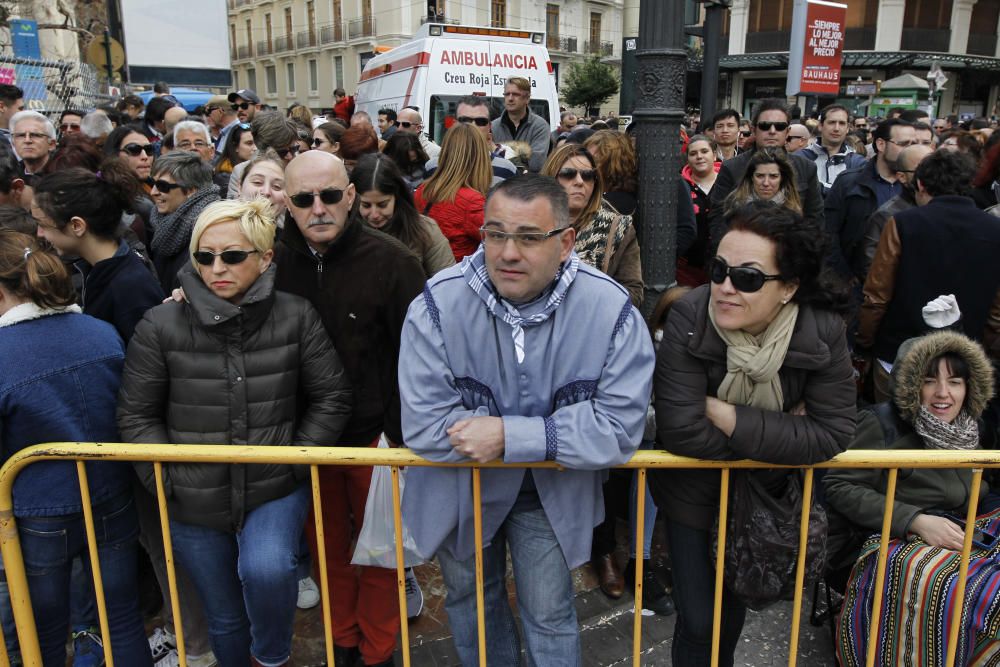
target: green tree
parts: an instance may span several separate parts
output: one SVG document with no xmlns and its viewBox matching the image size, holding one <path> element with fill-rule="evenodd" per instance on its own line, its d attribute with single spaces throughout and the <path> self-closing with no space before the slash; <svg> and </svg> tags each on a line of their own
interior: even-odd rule
<svg viewBox="0 0 1000 667">
<path fill-rule="evenodd" d="M 618 74 L 612 66 L 601 61 L 600 56 L 594 56 L 585 61 L 572 63 L 561 85 L 562 98 L 567 105 L 573 107 L 584 107 L 589 113 L 592 108 L 597 108 L 620 90 L 620 82 Z"/>
</svg>

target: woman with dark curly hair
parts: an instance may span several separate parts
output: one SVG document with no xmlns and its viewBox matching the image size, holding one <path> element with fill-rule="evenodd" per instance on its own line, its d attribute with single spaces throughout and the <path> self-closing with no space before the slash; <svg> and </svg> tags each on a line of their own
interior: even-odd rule
<svg viewBox="0 0 1000 667">
<path fill-rule="evenodd" d="M 654 386 L 658 442 L 672 453 L 703 459 L 751 459 L 782 465 L 812 464 L 831 458 L 845 449 L 854 437 L 856 392 L 842 313 L 847 296 L 830 282 L 824 268 L 824 230 L 786 208 L 767 202 L 754 202 L 736 213 L 707 269 L 712 284 L 696 288 L 673 304 L 660 344 Z M 717 470 L 660 470 L 651 472 L 651 489 L 658 508 L 665 514 L 678 618 L 674 629 L 673 664 L 689 666 L 710 665 L 714 592 L 714 549 L 710 533 L 718 511 L 720 479 Z M 744 623 L 746 606 L 728 588 L 724 590 L 719 664 L 730 665 Z M 789 469 L 753 472 L 768 491 L 779 494 L 788 482 Z"/>
<path fill-rule="evenodd" d="M 414 191 L 422 182 L 426 176 L 425 166 L 429 158 L 421 146 L 418 137 L 412 133 L 402 132 L 397 132 L 386 142 L 382 152 L 394 161 L 400 169 L 407 184 Z"/>
</svg>

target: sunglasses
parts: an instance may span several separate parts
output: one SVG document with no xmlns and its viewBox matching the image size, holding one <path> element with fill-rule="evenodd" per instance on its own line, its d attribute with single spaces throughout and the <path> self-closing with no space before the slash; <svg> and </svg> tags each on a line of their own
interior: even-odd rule
<svg viewBox="0 0 1000 667">
<path fill-rule="evenodd" d="M 156 188 L 160 192 L 164 194 L 169 194 L 173 189 L 184 187 L 179 184 L 167 182 L 161 179 L 152 180 L 152 186 Z"/>
<path fill-rule="evenodd" d="M 596 177 L 597 171 L 592 169 L 561 168 L 557 174 L 557 177 L 562 180 L 574 180 L 578 175 L 585 182 L 592 182 Z"/>
<path fill-rule="evenodd" d="M 422 125 L 418 123 L 413 123 L 406 121 L 399 121 L 398 124 L 405 129 L 407 129 L 411 127 L 412 126 L 418 126 Z"/>
<path fill-rule="evenodd" d="M 779 132 L 786 130 L 789 126 L 789 122 L 771 122 L 759 121 L 755 124 L 757 128 L 762 131 L 770 131 L 773 129 Z"/>
<path fill-rule="evenodd" d="M 290 152 L 294 158 L 300 151 L 300 147 L 297 143 L 282 149 L 277 149 L 276 152 L 281 159 L 285 159 Z"/>
<path fill-rule="evenodd" d="M 724 284 L 727 275 L 736 290 L 746 293 L 752 293 L 760 290 L 767 281 L 782 279 L 781 275 L 768 275 L 758 269 L 750 267 L 730 267 L 722 258 L 716 257 L 711 260 L 708 273 L 711 281 L 716 284 Z"/>
<path fill-rule="evenodd" d="M 125 152 L 131 156 L 136 157 L 145 152 L 147 156 L 152 156 L 154 152 L 154 148 L 152 144 L 147 144 L 129 143 L 120 149 L 121 152 Z"/>
<path fill-rule="evenodd" d="M 246 101 L 242 103 L 233 103 L 230 105 L 232 110 L 235 111 L 239 109 L 246 110 L 252 105 Z"/>
<path fill-rule="evenodd" d="M 205 266 L 212 266 L 216 257 L 220 257 L 225 265 L 236 265 L 245 261 L 250 254 L 257 253 L 257 250 L 227 250 L 219 253 L 213 253 L 209 251 L 197 251 L 193 253 L 193 257 L 198 264 Z"/>
<path fill-rule="evenodd" d="M 60 125 L 60 131 L 65 131 L 70 129 L 75 130 L 79 130 L 81 126 L 79 123 L 64 123 Z"/>
<path fill-rule="evenodd" d="M 330 188 L 319 191 L 318 196 L 320 200 L 324 205 L 334 205 L 338 203 L 342 200 L 344 193 L 342 189 Z M 303 209 L 312 207 L 317 193 L 305 192 L 292 195 L 289 198 L 292 204 L 297 208 Z"/>
<path fill-rule="evenodd" d="M 748 138 L 753 135 L 751 131 L 740 131 L 739 135 L 745 138 Z"/>
<path fill-rule="evenodd" d="M 487 118 L 479 117 L 457 116 L 457 121 L 464 124 L 468 124 L 473 123 L 479 127 L 485 127 L 490 124 L 490 120 Z"/>
</svg>

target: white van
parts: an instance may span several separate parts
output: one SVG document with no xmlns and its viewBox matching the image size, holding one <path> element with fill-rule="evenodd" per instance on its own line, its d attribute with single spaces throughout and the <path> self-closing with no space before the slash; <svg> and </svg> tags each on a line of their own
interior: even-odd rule
<svg viewBox="0 0 1000 667">
<path fill-rule="evenodd" d="M 465 95 L 485 96 L 490 100 L 494 119 L 503 111 L 503 89 L 507 78 L 517 76 L 527 78 L 532 84 L 530 110 L 545 119 L 554 130 L 559 124 L 559 107 L 554 72 L 546 47 L 543 33 L 503 29 L 432 23 L 426 23 L 420 27 L 413 40 L 372 58 L 364 67 L 355 97 L 356 109 L 367 111 L 375 120 L 380 109 L 389 108 L 397 111 L 408 106 L 416 107 L 422 116 L 426 134 L 439 143 L 455 115 L 458 100 Z"/>
</svg>

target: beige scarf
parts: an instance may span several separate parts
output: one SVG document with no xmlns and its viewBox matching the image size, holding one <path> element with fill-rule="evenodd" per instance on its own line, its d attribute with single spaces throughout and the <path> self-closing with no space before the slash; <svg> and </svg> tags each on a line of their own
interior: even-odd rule
<svg viewBox="0 0 1000 667">
<path fill-rule="evenodd" d="M 797 303 L 790 303 L 783 306 L 764 332 L 756 337 L 742 330 L 734 331 L 720 329 L 715 321 L 714 310 L 710 302 L 708 309 L 712 325 L 727 346 L 727 373 L 719 387 L 717 394 L 718 398 L 734 405 L 743 405 L 777 411 L 783 411 L 783 393 L 778 373 L 784 362 L 799 310 Z"/>
</svg>

